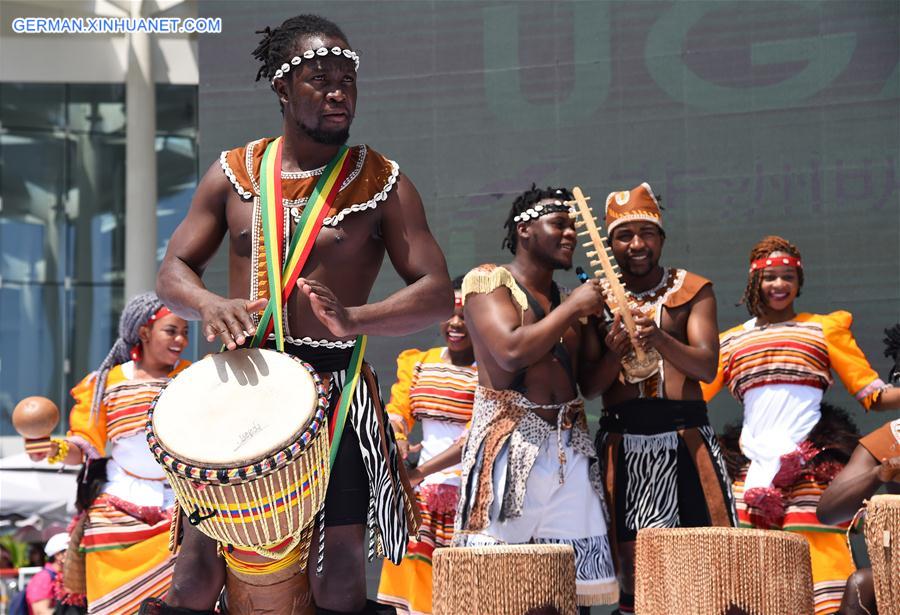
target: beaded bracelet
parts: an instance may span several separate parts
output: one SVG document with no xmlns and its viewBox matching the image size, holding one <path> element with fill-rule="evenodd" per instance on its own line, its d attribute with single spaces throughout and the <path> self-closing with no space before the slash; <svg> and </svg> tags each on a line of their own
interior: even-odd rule
<svg viewBox="0 0 900 615">
<path fill-rule="evenodd" d="M 54 464 L 62 462 L 67 456 L 70 448 L 70 444 L 67 440 L 60 438 L 52 438 L 51 442 L 57 444 L 57 453 L 47 458 L 48 463 Z"/>
<path fill-rule="evenodd" d="M 394 430 L 395 440 L 400 441 L 407 441 L 408 439 L 407 434 L 404 433 L 400 431 Z"/>
</svg>

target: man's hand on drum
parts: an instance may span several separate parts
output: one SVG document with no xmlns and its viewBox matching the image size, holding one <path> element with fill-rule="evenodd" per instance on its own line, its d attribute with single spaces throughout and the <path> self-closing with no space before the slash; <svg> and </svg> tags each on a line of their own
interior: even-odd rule
<svg viewBox="0 0 900 615">
<path fill-rule="evenodd" d="M 199 308 L 202 321 L 202 329 L 208 342 L 214 342 L 217 336 L 228 350 L 234 350 L 245 343 L 252 335 L 256 328 L 250 314 L 266 307 L 267 300 L 262 298 L 252 302 L 246 299 L 230 299 L 218 297 Z"/>
<path fill-rule="evenodd" d="M 297 281 L 297 288 L 309 298 L 311 309 L 316 316 L 328 329 L 334 335 L 338 337 L 347 337 L 358 334 L 356 323 L 353 318 L 352 308 L 345 307 L 337 298 L 330 288 L 317 281 L 300 277 Z"/>
</svg>

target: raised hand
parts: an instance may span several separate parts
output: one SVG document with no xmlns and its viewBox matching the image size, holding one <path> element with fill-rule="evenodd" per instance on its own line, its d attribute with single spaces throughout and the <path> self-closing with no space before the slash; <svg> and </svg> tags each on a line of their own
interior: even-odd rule
<svg viewBox="0 0 900 615">
<path fill-rule="evenodd" d="M 594 315 L 598 315 L 602 312 L 604 304 L 604 297 L 598 280 L 595 278 L 589 280 L 574 290 L 564 302 L 575 310 L 579 318 Z"/>
<path fill-rule="evenodd" d="M 297 281 L 297 288 L 308 297 L 312 311 L 315 315 L 328 329 L 334 335 L 338 337 L 347 337 L 357 334 L 356 325 L 352 317 L 351 309 L 344 306 L 329 287 L 317 281 L 300 277 Z"/>
</svg>

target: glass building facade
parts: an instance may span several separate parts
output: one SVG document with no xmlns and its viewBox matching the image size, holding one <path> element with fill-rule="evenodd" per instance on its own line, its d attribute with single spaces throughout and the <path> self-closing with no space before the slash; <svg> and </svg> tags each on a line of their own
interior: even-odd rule
<svg viewBox="0 0 900 615">
<path fill-rule="evenodd" d="M 125 137 L 125 84 L 0 83 L 0 436 L 14 435 L 9 418 L 14 406 L 23 396 L 40 395 L 54 399 L 64 415 L 71 405 L 68 390 L 102 361 L 117 333 L 118 317 L 124 303 Z M 157 231 L 157 261 L 161 260 L 172 232 L 186 212 L 198 178 L 197 131 L 197 86 L 156 84 Z M 194 338 L 188 351 L 197 352 Z M 58 430 L 64 431 L 66 420 L 62 420 Z"/>
</svg>

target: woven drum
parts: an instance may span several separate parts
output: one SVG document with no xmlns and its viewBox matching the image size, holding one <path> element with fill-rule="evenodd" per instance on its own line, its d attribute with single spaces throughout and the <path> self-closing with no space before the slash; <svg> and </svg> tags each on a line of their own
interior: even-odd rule
<svg viewBox="0 0 900 615">
<path fill-rule="evenodd" d="M 877 606 L 879 615 L 900 615 L 900 495 L 877 495 L 868 500 L 865 524 L 865 535 L 869 557 L 873 573 Z"/>
<path fill-rule="evenodd" d="M 166 383 L 148 411 L 147 437 L 150 451 L 163 467 L 187 521 L 218 542 L 250 551 L 266 558 L 280 560 L 298 544 L 304 546 L 299 566 L 304 569 L 313 519 L 323 505 L 328 483 L 329 447 L 326 416 L 327 394 L 314 368 L 291 356 L 264 349 L 242 349 L 204 357 Z"/>
<path fill-rule="evenodd" d="M 563 615 L 574 615 L 576 611 L 575 563 L 573 548 L 567 545 L 530 544 L 436 549 L 433 556 L 433 615 L 520 615 L 542 607 L 552 607 Z"/>
<path fill-rule="evenodd" d="M 813 611 L 813 590 L 809 546 L 805 537 L 780 531 L 709 527 L 705 528 L 649 528 L 638 531 L 636 548 L 635 597 L 636 612 L 640 615 L 670 615 L 675 613 L 697 615 L 722 615 L 734 606 L 751 615 L 811 615 Z"/>
</svg>

